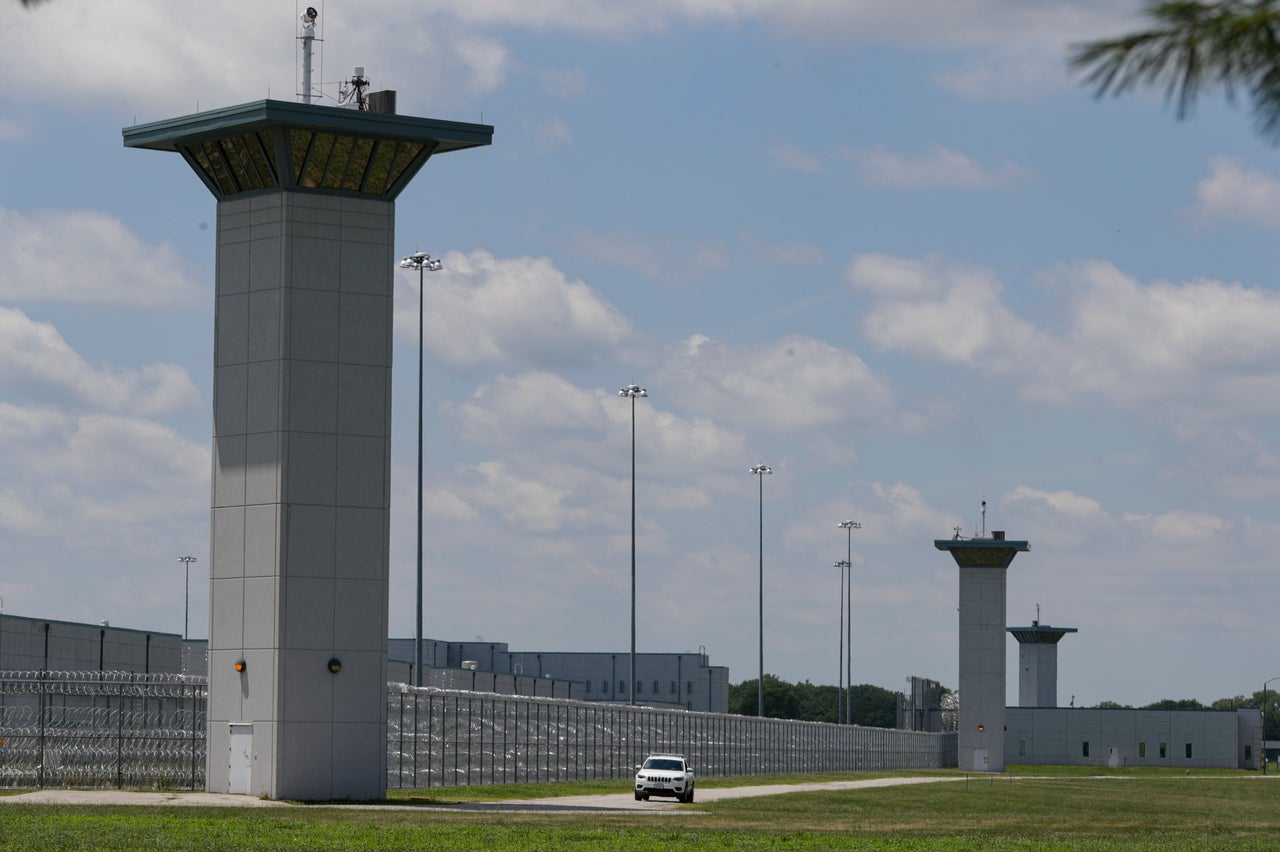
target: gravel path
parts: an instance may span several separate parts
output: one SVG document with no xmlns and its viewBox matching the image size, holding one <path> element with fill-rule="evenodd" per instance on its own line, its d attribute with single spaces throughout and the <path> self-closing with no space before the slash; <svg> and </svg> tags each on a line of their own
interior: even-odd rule
<svg viewBox="0 0 1280 852">
<path fill-rule="evenodd" d="M 132 791 L 45 789 L 11 796 L 0 796 L 0 804 L 107 805 L 219 806 L 224 807 L 308 807 L 251 796 L 196 792 L 136 792 Z M 690 813 L 690 810 L 677 810 L 675 800 L 658 798 L 637 802 L 631 792 L 614 794 L 563 797 L 452 805 L 396 803 L 326 805 L 340 808 L 394 810 L 440 809 L 474 811 L 523 812 L 615 812 Z M 766 785 L 708 789 L 696 788 L 696 803 L 809 791 L 862 789 L 965 780 L 961 777 L 906 777 L 781 785 Z"/>
</svg>

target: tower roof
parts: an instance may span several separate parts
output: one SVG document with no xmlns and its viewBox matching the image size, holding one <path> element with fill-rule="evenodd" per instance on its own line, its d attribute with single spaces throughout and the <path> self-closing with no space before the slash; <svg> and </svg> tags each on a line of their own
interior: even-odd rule
<svg viewBox="0 0 1280 852">
<path fill-rule="evenodd" d="M 394 199 L 432 155 L 492 144 L 493 126 L 268 100 L 264 100 L 125 128 L 122 132 L 125 146 L 179 152 L 218 199 L 255 193 L 284 190 Z"/>
<path fill-rule="evenodd" d="M 1019 643 L 1026 644 L 1057 644 L 1065 634 L 1078 632 L 1078 628 L 1053 627 L 1038 623 L 1028 627 L 1008 627 L 1007 631 L 1012 634 Z"/>
<path fill-rule="evenodd" d="M 1018 552 L 1029 551 L 1030 547 L 1026 540 L 1005 540 L 1003 532 L 994 532 L 992 538 L 954 539 L 934 540 L 935 549 L 950 552 L 959 567 L 980 567 L 1007 568 Z"/>
</svg>

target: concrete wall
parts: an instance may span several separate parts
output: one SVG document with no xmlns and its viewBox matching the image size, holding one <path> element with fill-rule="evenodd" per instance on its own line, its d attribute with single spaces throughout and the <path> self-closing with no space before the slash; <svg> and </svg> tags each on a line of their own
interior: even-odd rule
<svg viewBox="0 0 1280 852">
<path fill-rule="evenodd" d="M 1055 765 L 1205 767 L 1260 769 L 1257 757 L 1261 738 L 1261 712 L 1257 710 L 1227 711 L 1157 711 L 1110 709 L 1040 708 L 1008 708 L 1005 747 L 1009 763 Z"/>
<path fill-rule="evenodd" d="M 1019 707 L 1057 707 L 1057 653 L 1058 645 L 1054 643 L 1040 643 L 1024 642 L 1019 644 Z"/>
<path fill-rule="evenodd" d="M 1005 692 L 1005 626 L 1007 569 L 1002 567 L 973 567 L 961 565 L 959 569 L 959 672 L 958 764 L 961 770 L 1003 772 L 1005 767 L 1004 736 L 1006 699 Z"/>
<path fill-rule="evenodd" d="M 394 204 L 387 201 L 280 192 L 218 202 L 211 584 L 208 789 L 230 790 L 231 724 L 252 724 L 252 794 L 298 799 L 381 798 L 385 782 L 385 692 L 388 586 L 390 386 Z M 333 657 L 342 661 L 336 676 L 325 665 Z M 240 658 L 248 665 L 243 673 L 233 668 Z"/>
<path fill-rule="evenodd" d="M 143 673 L 182 673 L 182 638 L 177 634 L 33 618 L 4 614 L 0 618 L 0 670 L 61 671 L 105 671 Z"/>
<path fill-rule="evenodd" d="M 475 661 L 479 671 L 578 682 L 573 696 L 584 700 L 630 703 L 629 684 L 630 655 L 626 652 L 545 652 L 511 651 L 505 643 L 479 642 L 447 642 L 424 639 L 423 659 L 425 665 L 441 668 L 461 668 L 463 661 Z M 729 672 L 726 667 L 709 665 L 707 655 L 699 653 L 637 653 L 636 658 L 638 688 L 635 692 L 636 703 L 673 706 L 696 711 L 727 712 Z M 412 639 L 390 639 L 389 652 L 394 659 L 411 661 L 414 657 Z"/>
</svg>

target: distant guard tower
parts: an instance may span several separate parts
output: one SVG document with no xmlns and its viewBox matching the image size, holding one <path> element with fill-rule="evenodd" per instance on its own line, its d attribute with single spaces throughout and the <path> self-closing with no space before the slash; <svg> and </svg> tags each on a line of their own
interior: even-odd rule
<svg viewBox="0 0 1280 852">
<path fill-rule="evenodd" d="M 1037 605 L 1037 617 L 1030 627 L 1009 627 L 1008 631 L 1019 643 L 1019 707 L 1057 707 L 1057 645 L 1067 633 L 1077 632 L 1076 628 L 1053 627 L 1039 622 L 1039 609 Z"/>
<path fill-rule="evenodd" d="M 493 127 L 315 105 L 266 100 L 123 129 L 124 146 L 178 152 L 217 199 L 217 220 L 207 790 L 303 800 L 376 799 L 385 796 L 390 446 L 394 200 L 432 155 L 491 144 Z"/>
<path fill-rule="evenodd" d="M 1027 541 L 1007 541 L 1003 531 L 993 531 L 990 538 L 960 539 L 935 540 L 936 549 L 950 552 L 959 568 L 959 667 L 958 764 L 961 771 L 1004 772 L 1004 738 L 1006 695 L 1006 666 L 1005 643 L 1007 569 L 1018 552 L 1030 549 Z"/>
</svg>

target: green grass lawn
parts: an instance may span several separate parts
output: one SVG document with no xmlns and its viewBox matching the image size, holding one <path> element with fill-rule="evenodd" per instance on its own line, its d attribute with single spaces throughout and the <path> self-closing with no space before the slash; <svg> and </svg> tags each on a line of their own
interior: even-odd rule
<svg viewBox="0 0 1280 852">
<path fill-rule="evenodd" d="M 402 849 L 495 850 L 518 849 L 779 849 L 784 850 L 869 849 L 1272 849 L 1280 847 L 1280 779 L 1265 780 L 1256 773 L 1195 771 L 1189 776 L 1165 771 L 1017 767 L 1012 773 L 929 785 L 830 792 L 801 793 L 681 806 L 667 813 L 589 814 L 455 811 L 428 805 L 406 810 L 361 810 L 316 806 L 302 808 L 96 807 L 0 805 L 0 849 Z M 517 798 L 544 794 L 565 784 L 523 788 Z M 611 781 L 605 792 L 625 792 L 627 787 Z M 745 778 L 733 783 L 765 783 L 764 778 Z"/>
</svg>

